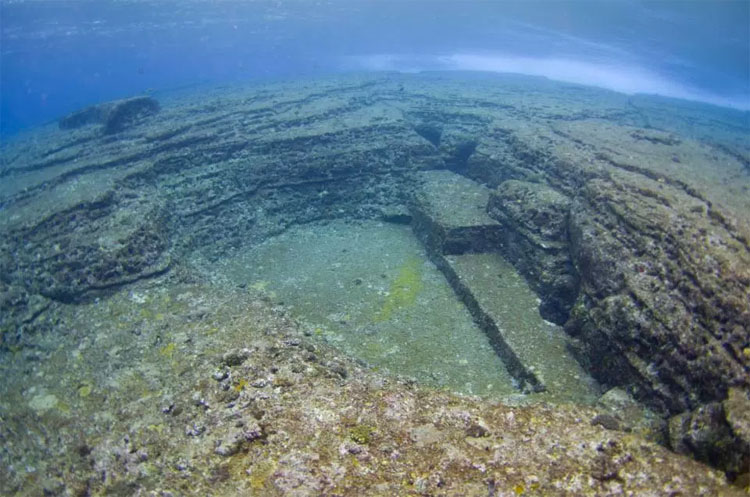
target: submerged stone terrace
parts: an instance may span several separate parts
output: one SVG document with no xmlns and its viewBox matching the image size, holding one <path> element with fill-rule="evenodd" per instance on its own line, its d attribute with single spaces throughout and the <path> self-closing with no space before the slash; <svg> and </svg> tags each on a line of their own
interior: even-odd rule
<svg viewBox="0 0 750 497">
<path fill-rule="evenodd" d="M 403 222 L 419 210 L 419 171 L 446 170 L 489 188 L 484 223 L 499 226 L 491 236 L 475 235 L 457 249 L 445 268 L 466 266 L 451 259 L 490 249 L 514 264 L 540 296 L 542 316 L 564 327 L 578 361 L 606 387 L 622 386 L 653 408 L 672 418 L 671 444 L 740 475 L 748 449 L 736 411 L 747 396 L 750 356 L 750 189 L 750 157 L 746 114 L 643 97 L 633 97 L 528 78 L 430 75 L 385 75 L 204 91 L 164 98 L 158 115 L 138 116 L 113 135 L 96 123 L 72 130 L 42 129 L 17 138 L 3 148 L 0 186 L 3 346 L 9 350 L 33 346 L 36 334 L 55 327 L 46 317 L 62 305 L 92 301 L 141 280 L 166 276 L 190 278 L 184 264 L 186 253 L 200 253 L 217 260 L 230 249 L 255 244 L 296 224 L 335 218 L 375 219 Z M 738 458 L 726 461 L 693 438 L 691 420 L 713 419 Z"/>
</svg>

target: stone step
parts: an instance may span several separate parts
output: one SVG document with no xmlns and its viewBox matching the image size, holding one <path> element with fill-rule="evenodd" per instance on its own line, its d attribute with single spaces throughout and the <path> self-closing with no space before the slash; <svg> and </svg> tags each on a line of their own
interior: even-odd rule
<svg viewBox="0 0 750 497">
<path fill-rule="evenodd" d="M 544 320 L 538 312 L 539 299 L 516 269 L 499 254 L 502 232 L 500 224 L 486 214 L 486 208 L 490 192 L 487 188 L 467 178 L 449 171 L 420 172 L 420 184 L 412 208 L 412 227 L 419 238 L 423 241 L 432 260 L 442 271 L 459 297 L 490 339 L 494 349 L 523 390 L 538 393 L 550 400 L 587 402 L 596 400 L 596 385 L 567 350 L 567 337 L 561 327 Z"/>
<path fill-rule="evenodd" d="M 413 218 L 412 225 L 416 234 L 423 242 L 429 251 L 444 255 L 493 251 L 497 250 L 501 237 L 501 225 L 486 213 L 490 190 L 476 182 L 448 170 L 433 170 L 420 173 L 419 178 L 420 185 L 411 209 Z"/>
<path fill-rule="evenodd" d="M 597 399 L 597 386 L 567 350 L 567 336 L 561 327 L 544 320 L 538 312 L 539 300 L 521 275 L 498 253 L 445 255 L 444 273 L 457 293 L 489 336 L 513 376 L 536 392 L 545 391 L 544 396 L 555 401 L 591 402 Z"/>
</svg>

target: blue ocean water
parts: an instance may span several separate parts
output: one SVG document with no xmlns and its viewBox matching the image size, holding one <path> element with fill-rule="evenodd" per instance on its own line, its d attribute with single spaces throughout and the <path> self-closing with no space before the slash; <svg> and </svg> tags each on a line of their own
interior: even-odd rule
<svg viewBox="0 0 750 497">
<path fill-rule="evenodd" d="M 525 73 L 635 93 L 650 93 L 707 102 L 746 110 L 750 108 L 750 3 L 746 0 L 708 1 L 453 1 L 371 1 L 367 0 L 299 1 L 161 1 L 3 0 L 0 4 L 1 42 L 0 57 L 0 132 L 3 136 L 53 119 L 90 103 L 193 84 L 287 78 L 359 70 L 483 70 Z"/>
</svg>

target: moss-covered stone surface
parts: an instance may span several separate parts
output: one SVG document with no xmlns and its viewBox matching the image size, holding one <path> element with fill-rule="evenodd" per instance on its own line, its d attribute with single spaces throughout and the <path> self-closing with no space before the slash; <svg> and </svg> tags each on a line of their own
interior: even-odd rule
<svg viewBox="0 0 750 497">
<path fill-rule="evenodd" d="M 239 494 L 274 495 L 577 495 L 610 493 L 712 495 L 730 490 L 716 473 L 641 439 L 671 440 L 672 448 L 723 469 L 741 486 L 749 482 L 750 444 L 744 410 L 750 388 L 750 144 L 747 113 L 650 97 L 624 95 L 538 79 L 512 76 L 373 74 L 242 87 L 200 88 L 164 96 L 145 110 L 131 109 L 110 129 L 97 118 L 63 130 L 56 124 L 25 132 L 3 144 L 0 161 L 0 362 L 4 374 L 2 408 L 2 493 L 26 495 Z M 224 285 L 194 263 L 217 264 L 297 225 L 335 220 L 409 222 L 423 170 L 449 170 L 473 181 L 489 197 L 485 219 L 494 234 L 480 242 L 464 231 L 453 255 L 480 250 L 506 258 L 539 296 L 543 316 L 565 327 L 572 354 L 610 397 L 619 392 L 648 406 L 671 430 L 667 437 L 613 409 L 576 406 L 511 407 L 429 390 L 369 372 L 312 335 L 305 338 L 263 287 Z M 406 261 L 391 277 L 373 320 L 389 321 L 420 298 L 419 268 Z"/>
<path fill-rule="evenodd" d="M 210 279 L 220 286 L 243 286 L 263 290 L 277 302 L 283 302 L 288 313 L 302 324 L 311 335 L 333 345 L 371 367 L 410 377 L 423 384 L 467 394 L 525 400 L 516 388 L 502 360 L 495 353 L 483 331 L 472 320 L 472 316 L 455 295 L 440 271 L 428 260 L 424 250 L 408 226 L 372 221 L 346 221 L 341 220 L 295 227 L 250 249 L 241 249 L 227 255 L 215 263 L 201 258 L 193 259 L 205 279 Z"/>
<path fill-rule="evenodd" d="M 50 334 L 38 340 L 38 347 L 4 357 L 2 366 L 8 377 L 2 384 L 0 489 L 4 495 L 155 495 L 259 495 L 415 495 L 600 495 L 624 492 L 636 495 L 739 495 L 739 489 L 728 486 L 722 474 L 635 435 L 601 424 L 602 410 L 574 405 L 513 407 L 437 391 L 369 371 L 298 327 L 256 290 L 223 290 L 201 285 L 154 281 L 152 285 L 136 285 L 101 302 L 68 307 L 54 314 L 55 324 L 66 339 Z"/>
</svg>

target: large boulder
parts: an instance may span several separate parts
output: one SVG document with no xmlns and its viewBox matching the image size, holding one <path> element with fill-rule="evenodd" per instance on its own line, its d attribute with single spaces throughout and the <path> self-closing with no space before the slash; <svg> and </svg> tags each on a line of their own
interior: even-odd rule
<svg viewBox="0 0 750 497">
<path fill-rule="evenodd" d="M 92 124 L 101 124 L 104 134 L 113 134 L 121 131 L 144 120 L 148 117 L 159 112 L 160 108 L 159 103 L 151 97 L 145 96 L 131 98 L 98 104 L 70 113 L 59 120 L 58 124 L 60 129 L 73 129 Z"/>
<path fill-rule="evenodd" d="M 679 453 L 689 455 L 714 466 L 722 467 L 733 479 L 747 479 L 750 474 L 750 398 L 746 389 L 731 388 L 725 402 L 715 402 L 706 404 L 692 411 L 687 411 L 671 418 L 669 424 L 669 442 L 672 449 Z"/>
</svg>

